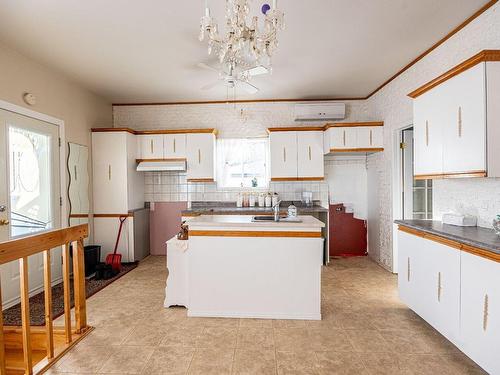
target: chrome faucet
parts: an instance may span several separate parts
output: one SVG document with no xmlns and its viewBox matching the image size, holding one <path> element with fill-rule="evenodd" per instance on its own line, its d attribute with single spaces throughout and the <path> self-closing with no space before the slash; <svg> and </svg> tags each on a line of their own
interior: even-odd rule
<svg viewBox="0 0 500 375">
<path fill-rule="evenodd" d="M 280 206 L 281 200 L 280 200 L 273 206 L 274 214 L 274 221 L 277 222 L 280 220 Z"/>
</svg>

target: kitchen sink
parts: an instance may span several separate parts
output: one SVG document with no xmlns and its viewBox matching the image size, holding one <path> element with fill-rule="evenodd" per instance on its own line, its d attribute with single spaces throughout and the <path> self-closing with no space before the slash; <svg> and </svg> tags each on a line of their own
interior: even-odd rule
<svg viewBox="0 0 500 375">
<path fill-rule="evenodd" d="M 265 216 L 253 216 L 252 218 L 252 222 L 274 222 L 274 216 L 272 215 L 267 215 Z M 289 217 L 286 215 L 281 215 L 279 221 L 280 222 L 291 222 L 298 223 L 302 222 L 301 220 L 295 217 Z"/>
</svg>

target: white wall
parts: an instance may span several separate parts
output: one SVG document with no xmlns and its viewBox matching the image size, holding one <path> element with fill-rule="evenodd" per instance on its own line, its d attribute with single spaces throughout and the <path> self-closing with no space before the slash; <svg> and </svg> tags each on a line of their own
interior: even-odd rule
<svg viewBox="0 0 500 375">
<path fill-rule="evenodd" d="M 397 129 L 412 124 L 412 101 L 406 94 L 484 49 L 500 49 L 500 4 L 497 3 L 451 38 L 390 83 L 368 100 L 368 112 L 371 117 L 384 120 L 385 124 L 384 141 L 385 153 L 370 157 L 368 190 L 378 191 L 378 196 L 372 196 L 378 200 L 369 199 L 369 212 L 375 212 L 380 209 L 379 217 L 371 225 L 378 226 L 378 235 L 369 236 L 370 255 L 378 262 L 388 269 L 392 269 L 393 191 L 393 174 L 398 172 L 393 170 L 393 159 L 396 149 L 393 141 L 394 133 Z M 494 214 L 500 213 L 500 202 L 498 193 L 500 189 L 500 179 L 466 179 L 462 180 L 445 180 L 435 183 L 434 209 L 438 220 L 442 213 L 458 206 L 466 207 L 466 211 L 480 215 L 480 225 L 489 226 Z"/>
</svg>

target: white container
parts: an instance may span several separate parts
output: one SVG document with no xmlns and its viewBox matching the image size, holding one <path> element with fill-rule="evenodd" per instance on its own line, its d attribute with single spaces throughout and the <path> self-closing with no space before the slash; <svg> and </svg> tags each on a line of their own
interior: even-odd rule
<svg viewBox="0 0 500 375">
<path fill-rule="evenodd" d="M 297 215 L 297 210 L 296 206 L 293 205 L 293 204 L 288 207 L 288 217 L 296 217 Z"/>
<path fill-rule="evenodd" d="M 270 194 L 268 194 L 267 196 L 266 194 L 265 201 L 265 207 L 271 207 L 272 205 L 272 198 Z"/>
<path fill-rule="evenodd" d="M 252 193 L 250 193 L 249 198 L 249 206 L 251 207 L 255 207 L 256 200 L 255 199 L 255 195 Z"/>
<path fill-rule="evenodd" d="M 259 194 L 258 199 L 258 205 L 261 207 L 265 207 L 265 199 L 266 195 L 264 193 L 260 193 L 262 194 Z"/>
<path fill-rule="evenodd" d="M 240 192 L 237 196 L 237 201 L 236 203 L 237 207 L 242 207 L 243 205 L 243 196 Z"/>
<path fill-rule="evenodd" d="M 279 195 L 276 193 L 275 192 L 272 196 L 272 206 L 274 206 L 278 204 L 279 199 Z"/>
<path fill-rule="evenodd" d="M 447 224 L 452 225 L 466 227 L 473 227 L 477 226 L 477 217 L 473 216 L 464 215 L 451 213 L 444 213 L 442 219 L 443 224 Z"/>
</svg>

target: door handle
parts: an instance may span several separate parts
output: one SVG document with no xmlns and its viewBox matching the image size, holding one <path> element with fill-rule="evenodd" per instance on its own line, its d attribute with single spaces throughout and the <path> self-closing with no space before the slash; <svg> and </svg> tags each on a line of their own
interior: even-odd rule
<svg viewBox="0 0 500 375">
<path fill-rule="evenodd" d="M 108 165 L 108 179 L 111 180 L 111 165 Z"/>
<path fill-rule="evenodd" d="M 286 149 L 284 146 L 283 151 L 283 161 L 286 162 Z"/>
<path fill-rule="evenodd" d="M 460 139 L 462 136 L 462 110 L 461 106 L 459 106 L 458 111 L 458 135 Z"/>
<path fill-rule="evenodd" d="M 488 323 L 489 307 L 489 298 L 488 294 L 485 294 L 484 298 L 483 309 L 483 331 L 486 331 L 488 327 Z"/>
<path fill-rule="evenodd" d="M 5 219 L 0 219 L 0 226 L 5 226 L 10 224 L 9 220 Z"/>
<path fill-rule="evenodd" d="M 309 160 L 311 161 L 312 159 L 311 146 L 308 147 Z"/>
<path fill-rule="evenodd" d="M 155 153 L 154 152 L 153 140 L 151 138 L 150 143 L 151 154 Z"/>
<path fill-rule="evenodd" d="M 370 146 L 374 145 L 373 144 L 373 141 L 372 130 L 370 130 Z"/>
<path fill-rule="evenodd" d="M 437 296 L 438 302 L 441 302 L 441 298 L 442 284 L 441 286 L 442 279 L 441 272 L 438 272 L 438 279 L 437 292 Z"/>
<path fill-rule="evenodd" d="M 344 129 L 343 134 L 343 145 L 346 146 L 346 132 Z"/>
<path fill-rule="evenodd" d="M 77 169 L 76 165 L 74 165 L 74 169 L 75 181 L 77 181 Z"/>
<path fill-rule="evenodd" d="M 425 128 L 425 138 L 426 146 L 429 146 L 429 127 L 428 122 L 426 119 Z"/>
<path fill-rule="evenodd" d="M 176 140 L 174 137 L 173 142 L 173 152 L 176 153 Z"/>
<path fill-rule="evenodd" d="M 410 282 L 411 276 L 411 266 L 410 259 L 408 256 L 407 261 L 407 281 Z"/>
<path fill-rule="evenodd" d="M 198 159 L 200 165 L 201 163 L 201 151 L 202 150 L 198 149 Z"/>
</svg>

